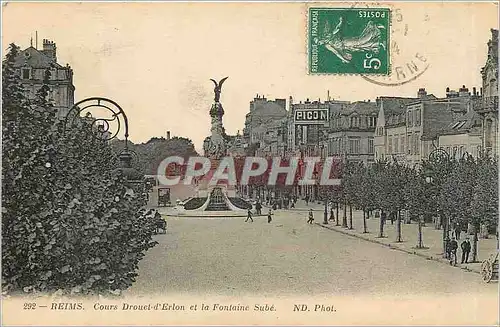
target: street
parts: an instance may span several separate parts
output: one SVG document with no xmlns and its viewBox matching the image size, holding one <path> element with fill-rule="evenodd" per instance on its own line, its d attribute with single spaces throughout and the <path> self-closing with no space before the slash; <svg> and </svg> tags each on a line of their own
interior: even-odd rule
<svg viewBox="0 0 500 327">
<path fill-rule="evenodd" d="M 148 252 L 140 264 L 139 275 L 135 284 L 124 294 L 134 296 L 161 294 L 193 294 L 239 296 L 276 296 L 299 295 L 305 296 L 330 295 L 389 295 L 393 296 L 418 295 L 448 295 L 475 292 L 482 294 L 496 294 L 498 285 L 483 283 L 479 275 L 422 258 L 386 248 L 377 244 L 354 238 L 314 225 L 305 224 L 307 212 L 280 211 L 274 215 L 272 223 L 267 224 L 267 217 L 254 217 L 254 223 L 245 223 L 243 218 L 168 218 L 168 233 L 154 237 L 160 243 Z M 315 212 L 315 222 L 322 221 L 322 212 Z"/>
</svg>

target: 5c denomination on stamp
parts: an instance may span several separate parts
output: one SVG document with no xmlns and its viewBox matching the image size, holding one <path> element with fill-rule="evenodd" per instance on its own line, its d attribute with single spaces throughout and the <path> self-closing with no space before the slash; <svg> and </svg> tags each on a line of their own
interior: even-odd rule
<svg viewBox="0 0 500 327">
<path fill-rule="evenodd" d="M 308 19 L 308 47 L 309 73 L 314 74 L 379 74 L 386 75 L 390 73 L 390 8 L 310 8 Z"/>
</svg>

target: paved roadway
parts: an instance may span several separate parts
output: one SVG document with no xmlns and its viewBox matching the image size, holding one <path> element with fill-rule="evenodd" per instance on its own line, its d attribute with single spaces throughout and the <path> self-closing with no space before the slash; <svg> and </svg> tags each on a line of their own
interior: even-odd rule
<svg viewBox="0 0 500 327">
<path fill-rule="evenodd" d="M 471 291 L 492 294 L 496 293 L 498 284 L 484 284 L 478 274 L 468 272 L 351 237 L 314 225 L 306 224 L 306 212 L 277 212 L 272 223 L 268 225 L 266 217 L 257 217 L 253 223 L 245 223 L 243 218 L 169 218 L 168 234 L 155 236 L 159 244 L 149 251 L 140 264 L 139 277 L 127 294 L 132 295 L 173 294 L 212 294 L 232 296 L 271 295 L 275 296 L 336 294 L 343 295 L 394 295 L 437 294 L 444 295 L 457 294 Z M 316 212 L 316 220 L 322 220 L 322 215 Z"/>
</svg>

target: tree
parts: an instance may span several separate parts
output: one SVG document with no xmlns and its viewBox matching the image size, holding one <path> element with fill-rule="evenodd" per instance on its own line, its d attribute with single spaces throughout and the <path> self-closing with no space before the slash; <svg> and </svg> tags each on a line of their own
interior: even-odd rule
<svg viewBox="0 0 500 327">
<path fill-rule="evenodd" d="M 477 159 L 476 176 L 476 182 L 474 186 L 474 190 L 471 203 L 471 221 L 474 233 L 472 248 L 472 262 L 477 262 L 478 244 L 478 232 L 481 224 L 483 223 L 491 230 L 496 230 L 498 227 L 498 168 L 496 160 L 484 156 Z"/>
<path fill-rule="evenodd" d="M 56 110 L 47 99 L 49 74 L 45 74 L 45 82 L 32 102 L 25 98 L 13 61 L 18 54 L 18 46 L 12 45 L 3 63 L 2 90 L 3 113 L 2 200 L 2 283 L 5 291 L 13 292 L 51 292 L 59 289 L 67 293 L 95 293 L 116 292 L 127 288 L 134 281 L 138 263 L 145 251 L 156 243 L 152 241 L 153 223 L 141 210 L 143 199 L 131 193 L 126 180 L 115 169 L 115 158 L 108 144 L 91 133 L 85 120 L 74 126 L 64 126 L 56 117 Z"/>
</svg>

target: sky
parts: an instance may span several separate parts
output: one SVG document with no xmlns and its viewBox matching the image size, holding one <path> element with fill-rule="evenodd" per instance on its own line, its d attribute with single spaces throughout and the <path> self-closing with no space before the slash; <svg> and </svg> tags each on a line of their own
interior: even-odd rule
<svg viewBox="0 0 500 327">
<path fill-rule="evenodd" d="M 293 96 L 295 103 L 308 98 L 326 100 L 328 90 L 331 98 L 348 101 L 373 100 L 379 96 L 415 96 L 421 86 L 437 96 L 444 96 L 446 87 L 457 89 L 463 85 L 481 87 L 480 68 L 485 64 L 490 28 L 498 28 L 498 6 L 494 3 L 387 3 L 366 5 L 392 8 L 393 15 L 391 39 L 398 43 L 399 54 L 393 51 L 391 67 L 403 66 L 418 55 L 425 58 L 426 71 L 415 80 L 396 86 L 380 86 L 355 75 L 307 75 L 307 10 L 310 4 L 297 3 L 74 3 L 3 3 L 2 14 L 2 48 L 4 52 L 12 41 L 24 49 L 30 45 L 30 39 L 38 30 L 38 49 L 44 38 L 56 42 L 58 62 L 64 65 L 68 63 L 74 71 L 75 102 L 91 96 L 106 97 L 118 102 L 128 116 L 130 139 L 135 143 L 145 142 L 152 137 L 165 136 L 168 130 L 173 135 L 191 138 L 200 152 L 203 139 L 210 134 L 210 118 L 208 114 L 213 98 L 213 84 L 210 80 L 229 76 L 222 89 L 221 102 L 225 108 L 224 125 L 230 135 L 242 130 L 251 100 L 258 94 L 271 99 Z M 313 6 L 348 8 L 354 3 L 320 3 Z M 396 80 L 393 74 L 391 79 L 377 78 L 384 82 Z"/>
</svg>

